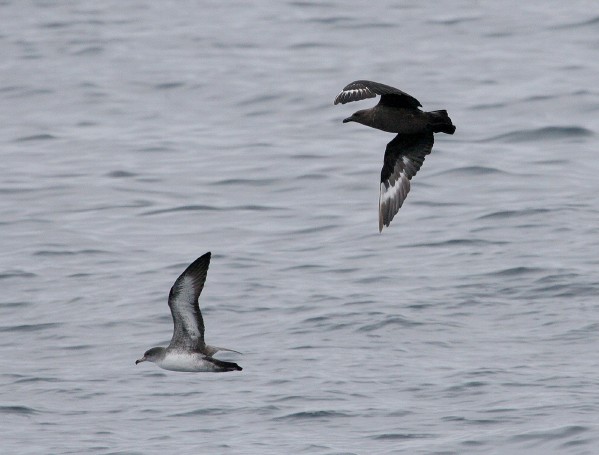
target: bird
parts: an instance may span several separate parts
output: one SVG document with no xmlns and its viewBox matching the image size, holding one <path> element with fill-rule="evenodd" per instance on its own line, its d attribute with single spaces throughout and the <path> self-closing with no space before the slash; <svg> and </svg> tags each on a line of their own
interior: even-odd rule
<svg viewBox="0 0 599 455">
<path fill-rule="evenodd" d="M 167 370 L 187 372 L 217 372 L 242 371 L 241 367 L 235 363 L 218 360 L 213 357 L 216 352 L 221 351 L 240 352 L 230 349 L 212 346 L 205 343 L 205 327 L 198 300 L 204 286 L 211 257 L 211 252 L 207 252 L 190 264 L 176 280 L 169 293 L 168 302 L 174 324 L 174 330 L 172 338 L 168 347 L 154 347 L 146 351 L 143 356 L 135 362 L 136 365 L 146 361 L 154 363 L 161 368 Z"/>
<path fill-rule="evenodd" d="M 379 202 L 379 232 L 382 232 L 383 226 L 388 227 L 403 204 L 410 189 L 410 181 L 416 174 L 424 162 L 425 156 L 431 153 L 434 141 L 433 133 L 441 132 L 452 135 L 456 129 L 445 110 L 426 112 L 421 110 L 421 103 L 414 97 L 396 88 L 381 83 L 364 80 L 357 80 L 344 87 L 334 100 L 334 105 L 347 103 L 380 96 L 379 103 L 370 109 L 359 110 L 346 119 L 342 123 L 355 122 L 380 130 L 397 134 L 394 139 L 387 144 L 381 174 Z"/>
</svg>

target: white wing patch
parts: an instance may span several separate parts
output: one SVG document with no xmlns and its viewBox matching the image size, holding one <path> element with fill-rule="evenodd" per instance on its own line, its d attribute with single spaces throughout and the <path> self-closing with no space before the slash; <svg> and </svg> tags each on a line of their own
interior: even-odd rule
<svg viewBox="0 0 599 455">
<path fill-rule="evenodd" d="M 359 87 L 361 88 L 349 89 L 345 89 L 339 93 L 335 99 L 334 105 L 339 103 L 344 104 L 348 102 L 360 100 L 368 98 L 376 97 L 376 94 L 372 92 L 369 88 L 365 87 Z"/>
<path fill-rule="evenodd" d="M 413 163 L 405 156 L 395 164 L 393 174 L 385 181 L 380 183 L 379 214 L 379 232 L 385 226 L 389 225 L 395 215 L 402 206 L 410 190 L 410 177 L 416 174 L 417 170 Z"/>
</svg>

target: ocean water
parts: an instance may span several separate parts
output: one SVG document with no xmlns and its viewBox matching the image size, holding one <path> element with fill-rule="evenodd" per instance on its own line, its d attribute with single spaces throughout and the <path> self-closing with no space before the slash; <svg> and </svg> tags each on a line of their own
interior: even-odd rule
<svg viewBox="0 0 599 455">
<path fill-rule="evenodd" d="M 599 7 L 592 1 L 422 2 L 295 1 L 259 3 L 171 1 L 87 2 L 2 0 L 0 40 L 0 158 L 0 286 L 0 452 L 4 454 L 192 454 L 596 454 L 599 450 L 599 99 Z M 426 110 L 447 109 L 458 130 L 454 136 L 438 134 L 433 152 L 412 182 L 411 194 L 389 228 L 378 234 L 378 183 L 385 145 L 392 135 L 340 120 L 376 100 L 333 107 L 333 99 L 344 85 L 359 78 L 391 84 L 418 98 Z M 168 344 L 173 329 L 166 299 L 171 285 L 187 264 L 208 250 L 214 254 L 201 300 L 208 342 L 244 352 L 216 355 L 241 364 L 243 372 L 216 375 L 168 372 L 149 364 L 133 365 L 148 347 Z"/>
</svg>

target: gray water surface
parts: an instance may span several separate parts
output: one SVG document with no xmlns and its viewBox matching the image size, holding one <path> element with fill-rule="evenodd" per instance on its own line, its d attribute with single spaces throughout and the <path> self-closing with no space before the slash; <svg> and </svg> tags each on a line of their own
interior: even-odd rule
<svg viewBox="0 0 599 455">
<path fill-rule="evenodd" d="M 0 184 L 0 359 L 0 446 L 5 454 L 192 454 L 596 454 L 599 446 L 599 177 L 599 57 L 599 9 L 595 2 L 360 2 L 356 1 L 220 2 L 87 2 L 1 1 L 0 126 L 2 180 Z M 359 78 L 391 84 L 418 98 L 426 110 L 447 109 L 458 130 L 454 136 L 437 134 L 435 148 L 412 183 L 412 192 L 389 228 L 378 234 L 378 183 L 385 145 L 394 136 L 341 120 L 376 100 L 333 107 L 333 99 L 344 85 Z M 244 356 L 221 352 L 217 357 L 242 364 L 244 372 L 215 375 L 167 372 L 149 364 L 133 365 L 148 347 L 168 344 L 173 328 L 166 302 L 170 285 L 189 263 L 208 250 L 214 255 L 201 301 L 209 343 L 243 351 Z"/>
</svg>

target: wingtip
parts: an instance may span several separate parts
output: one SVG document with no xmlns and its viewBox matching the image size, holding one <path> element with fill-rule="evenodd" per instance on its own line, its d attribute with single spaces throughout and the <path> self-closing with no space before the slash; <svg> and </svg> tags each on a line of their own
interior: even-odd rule
<svg viewBox="0 0 599 455">
<path fill-rule="evenodd" d="M 382 183 L 381 186 L 381 191 L 379 195 L 379 200 L 378 211 L 379 219 L 378 217 L 379 223 L 379 235 L 382 231 L 383 227 L 383 220 L 381 207 L 382 199 Z"/>
</svg>

